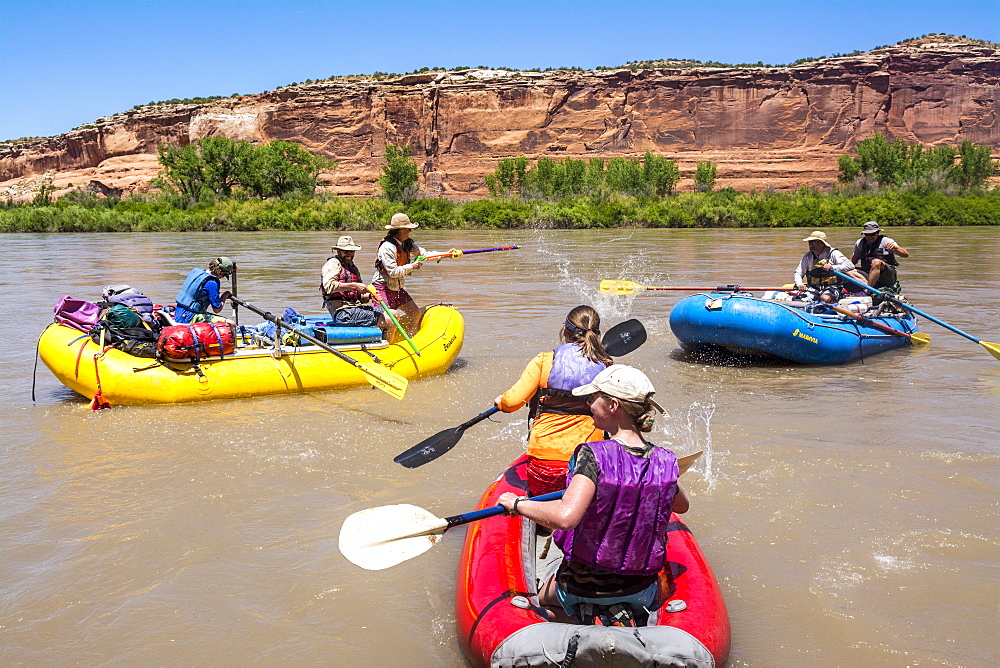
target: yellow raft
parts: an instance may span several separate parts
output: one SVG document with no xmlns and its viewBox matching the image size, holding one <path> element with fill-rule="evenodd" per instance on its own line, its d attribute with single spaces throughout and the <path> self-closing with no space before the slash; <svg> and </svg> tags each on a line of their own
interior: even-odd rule
<svg viewBox="0 0 1000 668">
<path fill-rule="evenodd" d="M 170 361 L 170 369 L 153 359 L 136 357 L 112 348 L 94 361 L 101 348 L 79 330 L 53 323 L 44 330 L 39 340 L 39 354 L 45 364 L 62 384 L 89 399 L 96 395 L 99 382 L 103 397 L 116 405 L 163 404 L 342 389 L 368 385 L 368 379 L 358 368 L 317 347 L 282 347 L 280 357 L 270 348 L 241 349 L 231 356 L 201 360 L 199 373 L 192 363 Z M 458 311 L 446 304 L 427 307 L 419 330 L 412 338 L 421 355 L 417 357 L 405 342 L 390 344 L 366 344 L 366 348 L 377 356 L 383 366 L 410 380 L 445 373 L 461 351 L 464 339 L 464 319 Z M 333 346 L 356 361 L 372 364 L 372 358 L 358 344 Z"/>
</svg>

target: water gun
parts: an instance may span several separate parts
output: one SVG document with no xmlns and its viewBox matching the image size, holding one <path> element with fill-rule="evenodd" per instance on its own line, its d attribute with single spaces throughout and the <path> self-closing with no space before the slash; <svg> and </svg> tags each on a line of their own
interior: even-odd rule
<svg viewBox="0 0 1000 668">
<path fill-rule="evenodd" d="M 519 249 L 518 245 L 511 246 L 470 250 L 465 250 L 451 249 L 447 251 L 435 253 L 430 253 L 425 256 L 418 256 L 415 261 L 434 261 L 439 262 L 444 259 L 449 258 L 457 258 L 467 254 L 481 253 Z"/>
</svg>

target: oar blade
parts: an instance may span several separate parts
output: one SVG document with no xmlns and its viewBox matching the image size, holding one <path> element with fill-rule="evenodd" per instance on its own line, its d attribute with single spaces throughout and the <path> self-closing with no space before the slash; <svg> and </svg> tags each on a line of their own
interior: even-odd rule
<svg viewBox="0 0 1000 668">
<path fill-rule="evenodd" d="M 417 468 L 443 455 L 456 446 L 465 431 L 458 428 L 452 428 L 440 432 L 422 441 L 416 445 L 395 457 L 393 461 L 407 468 Z"/>
<path fill-rule="evenodd" d="M 422 508 L 407 504 L 400 504 L 367 509 L 354 513 L 345 520 L 339 536 L 339 548 L 344 557 L 356 565 L 367 570 L 380 570 L 389 568 L 426 552 L 438 542 L 448 523 Z"/>
<path fill-rule="evenodd" d="M 399 374 L 385 367 L 376 365 L 373 363 L 358 362 L 357 366 L 364 374 L 367 381 L 376 388 L 384 392 L 397 399 L 403 400 L 408 384 L 408 380 Z"/>
<path fill-rule="evenodd" d="M 683 475 L 695 462 L 698 459 L 703 455 L 703 451 L 698 451 L 698 452 L 682 457 L 678 458 L 679 475 Z"/>
<path fill-rule="evenodd" d="M 636 319 L 631 319 L 614 326 L 607 332 L 602 340 L 605 349 L 611 357 L 619 357 L 629 354 L 645 343 L 647 336 L 646 330 L 640 321 Z"/>
<path fill-rule="evenodd" d="M 626 296 L 634 294 L 644 288 L 640 285 L 629 281 L 619 280 L 602 280 L 600 284 L 600 292 L 605 293 L 609 293 L 620 296 Z"/>
<path fill-rule="evenodd" d="M 911 342 L 915 343 L 924 344 L 929 344 L 931 340 L 930 335 L 922 332 L 910 332 L 910 338 Z"/>
<path fill-rule="evenodd" d="M 1000 345 L 993 343 L 991 343 L 980 340 L 979 343 L 985 347 L 996 359 L 1000 360 Z"/>
</svg>

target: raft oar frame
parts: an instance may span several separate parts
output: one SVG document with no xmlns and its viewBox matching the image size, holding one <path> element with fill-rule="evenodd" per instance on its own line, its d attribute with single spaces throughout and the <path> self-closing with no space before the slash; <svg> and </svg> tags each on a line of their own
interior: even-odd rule
<svg viewBox="0 0 1000 668">
<path fill-rule="evenodd" d="M 403 399 L 408 385 L 408 379 L 389 369 L 359 362 L 323 342 L 280 320 L 275 316 L 233 296 L 229 298 L 235 303 L 241 305 L 279 327 L 290 330 L 299 336 L 357 368 L 363 373 L 367 381 L 377 388 L 398 399 Z"/>
</svg>

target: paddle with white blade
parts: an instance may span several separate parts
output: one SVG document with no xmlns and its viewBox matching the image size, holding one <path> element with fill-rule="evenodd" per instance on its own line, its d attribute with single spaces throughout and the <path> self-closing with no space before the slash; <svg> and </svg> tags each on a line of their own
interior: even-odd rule
<svg viewBox="0 0 1000 668">
<path fill-rule="evenodd" d="M 383 570 L 423 554 L 440 541 L 442 534 L 450 528 L 508 513 L 501 505 L 445 518 L 439 518 L 423 508 L 408 504 L 399 504 L 366 509 L 352 514 L 344 521 L 339 538 L 339 549 L 346 558 L 357 566 L 369 570 Z M 682 475 L 703 454 L 699 452 L 678 459 L 679 470 Z M 531 498 L 536 501 L 549 501 L 561 498 L 564 492 L 560 491 Z"/>
</svg>

